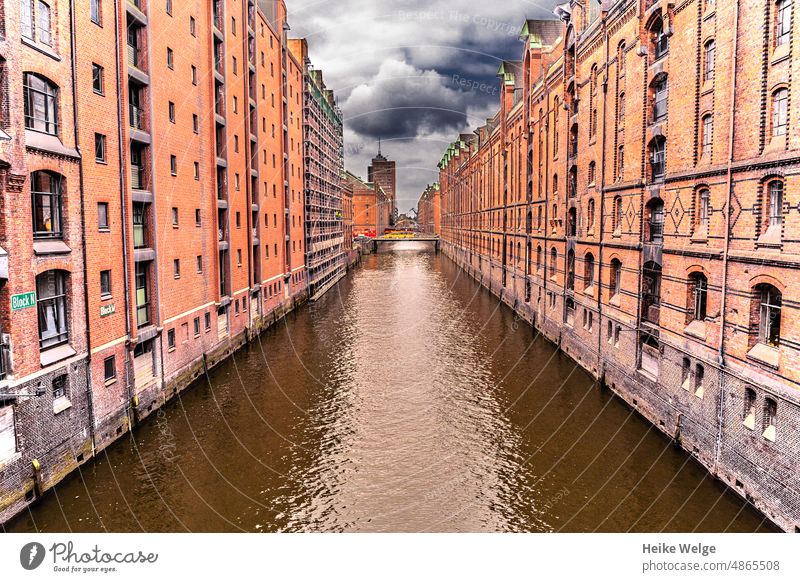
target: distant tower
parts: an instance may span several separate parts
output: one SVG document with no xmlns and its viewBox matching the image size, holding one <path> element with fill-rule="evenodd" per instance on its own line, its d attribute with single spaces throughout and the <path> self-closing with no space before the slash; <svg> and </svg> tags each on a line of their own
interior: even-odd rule
<svg viewBox="0 0 800 582">
<path fill-rule="evenodd" d="M 379 138 L 377 155 L 372 159 L 372 163 L 368 168 L 368 181 L 373 182 L 382 188 L 390 200 L 391 205 L 390 212 L 390 224 L 394 226 L 395 218 L 397 213 L 396 194 L 396 162 L 389 160 L 382 154 L 381 147 L 381 138 Z"/>
</svg>

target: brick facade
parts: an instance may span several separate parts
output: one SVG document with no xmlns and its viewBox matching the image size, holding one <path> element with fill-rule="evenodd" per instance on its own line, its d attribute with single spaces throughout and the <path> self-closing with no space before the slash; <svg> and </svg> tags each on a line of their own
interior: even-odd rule
<svg viewBox="0 0 800 582">
<path fill-rule="evenodd" d="M 800 113 L 793 67 L 800 37 L 778 23 L 781 1 L 729 2 L 642 0 L 573 2 L 562 21 L 526 21 L 521 34 L 525 44 L 520 61 L 505 61 L 500 68 L 501 98 L 498 114 L 485 125 L 454 140 L 440 163 L 442 249 L 579 363 L 679 443 L 717 476 L 787 531 L 800 527 L 800 413 L 797 308 L 790 286 L 797 278 L 797 204 L 793 192 L 800 135 L 793 121 Z M 789 23 L 800 18 L 797 5 L 790 3 Z"/>
<path fill-rule="evenodd" d="M 258 333 L 306 299 L 303 101 L 303 67 L 288 51 L 285 3 L 281 0 L 87 1 L 51 0 L 48 31 L 41 3 L 33 2 L 29 19 L 25 1 L 5 3 L 0 29 L 0 395 L 0 522 L 9 518 Z"/>
</svg>

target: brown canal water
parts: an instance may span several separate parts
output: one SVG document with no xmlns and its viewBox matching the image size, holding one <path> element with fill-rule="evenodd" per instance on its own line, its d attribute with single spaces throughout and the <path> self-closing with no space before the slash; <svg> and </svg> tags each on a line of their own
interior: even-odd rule
<svg viewBox="0 0 800 582">
<path fill-rule="evenodd" d="M 666 531 L 739 532 L 772 531 L 767 521 L 623 403 L 589 377 L 442 255 L 410 250 L 367 256 L 362 266 L 315 304 L 299 309 L 207 377 L 66 480 L 5 528 L 13 532 L 395 531 L 580 531 Z"/>
</svg>

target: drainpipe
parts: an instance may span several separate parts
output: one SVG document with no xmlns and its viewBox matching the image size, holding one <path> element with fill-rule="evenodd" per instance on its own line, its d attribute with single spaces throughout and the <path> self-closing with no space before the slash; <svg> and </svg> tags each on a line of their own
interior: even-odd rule
<svg viewBox="0 0 800 582">
<path fill-rule="evenodd" d="M 735 118 L 736 109 L 735 105 L 737 81 L 738 53 L 739 13 L 738 2 L 734 8 L 734 15 L 732 53 L 733 73 L 730 88 L 731 118 L 729 130 L 725 217 L 725 238 L 723 254 L 723 270 L 721 308 L 721 329 L 718 353 L 718 361 L 721 379 L 726 363 L 724 351 L 725 347 L 725 332 L 727 300 L 726 294 L 728 277 L 730 241 L 732 188 L 732 167 L 734 159 Z M 715 446 L 714 469 L 715 475 L 718 466 L 722 439 L 722 434 L 724 419 L 725 392 L 720 381 L 717 434 Z"/>
<path fill-rule="evenodd" d="M 80 156 L 79 163 L 79 180 L 81 207 L 82 256 L 83 264 L 84 283 L 83 288 L 85 333 L 87 345 L 87 360 L 86 364 L 87 374 L 86 387 L 87 407 L 90 425 L 89 430 L 93 457 L 95 450 L 95 422 L 92 395 L 91 343 L 88 286 L 86 282 L 88 277 L 86 243 L 86 223 L 85 214 L 83 158 L 81 154 L 78 124 L 77 89 L 76 76 L 77 78 L 76 61 L 75 13 L 73 3 L 70 3 L 71 71 L 72 80 L 73 114 L 73 129 L 75 145 Z"/>
<path fill-rule="evenodd" d="M 606 70 L 603 86 L 603 120 L 602 124 L 603 130 L 601 161 L 599 220 L 599 236 L 598 265 L 600 272 L 598 279 L 598 328 L 597 340 L 598 374 L 604 384 L 605 371 L 602 356 L 602 338 L 603 332 L 602 328 L 603 314 L 602 285 L 604 238 L 603 218 L 605 214 L 604 210 L 606 170 L 607 126 L 608 85 L 609 81 L 608 69 L 609 57 L 609 36 L 606 19 L 608 13 L 604 13 L 603 20 Z"/>
<path fill-rule="evenodd" d="M 124 104 L 124 98 L 122 94 L 122 75 L 124 69 L 120 47 L 119 26 L 119 5 L 115 1 L 114 6 L 115 38 L 115 44 L 117 71 L 116 81 L 118 100 L 118 144 L 120 167 L 119 177 L 120 185 L 120 201 L 122 229 L 123 262 L 124 276 L 125 327 L 126 335 L 129 339 L 132 331 L 131 319 L 130 280 L 130 262 L 127 233 L 128 221 L 127 202 L 126 198 L 127 186 L 125 180 L 126 174 L 124 170 L 126 161 L 124 146 L 124 137 L 123 124 L 125 119 Z M 125 357 L 125 379 L 128 401 L 126 408 L 126 414 L 128 418 L 129 426 L 133 426 L 133 416 L 130 411 L 134 396 L 129 361 L 129 351 L 126 344 Z"/>
</svg>

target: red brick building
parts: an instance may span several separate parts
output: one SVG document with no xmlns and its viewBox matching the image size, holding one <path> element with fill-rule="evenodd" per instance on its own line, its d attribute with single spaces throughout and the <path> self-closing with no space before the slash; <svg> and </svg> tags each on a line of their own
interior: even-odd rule
<svg viewBox="0 0 800 582">
<path fill-rule="evenodd" d="M 504 61 L 498 72 L 502 89 L 498 113 L 486 125 L 454 140 L 440 163 L 443 249 L 585 368 L 675 440 L 719 478 L 788 531 L 800 528 L 800 378 L 797 312 L 790 284 L 798 279 L 797 214 L 791 186 L 796 173 L 800 136 L 791 120 L 800 115 L 799 101 L 791 99 L 800 89 L 792 73 L 798 5 L 789 1 L 732 2 L 643 0 L 572 2 L 558 10 L 563 21 L 527 21 L 521 31 L 524 47 L 519 61 Z"/>
<path fill-rule="evenodd" d="M 364 181 L 348 171 L 345 175 L 345 179 L 353 194 L 353 237 L 364 236 L 373 238 L 382 236 L 389 225 L 392 204 L 391 200 L 381 187 L 374 183 Z"/>
<path fill-rule="evenodd" d="M 440 187 L 438 182 L 427 187 L 419 199 L 417 207 L 417 222 L 422 233 L 440 235 L 441 233 L 441 206 Z"/>
<path fill-rule="evenodd" d="M 397 217 L 396 162 L 388 159 L 382 154 L 379 142 L 378 152 L 372 160 L 371 164 L 368 168 L 368 182 L 373 183 L 382 188 L 387 197 L 390 201 L 389 212 L 389 224 L 392 225 Z"/>
<path fill-rule="evenodd" d="M 288 51 L 285 3 L 281 0 L 189 0 L 178 2 L 88 0 L 84 2 L 7 2 L 0 17 L 0 372 L 0 522 L 8 518 L 187 386 L 197 377 L 306 298 L 303 129 L 303 67 Z"/>
</svg>

